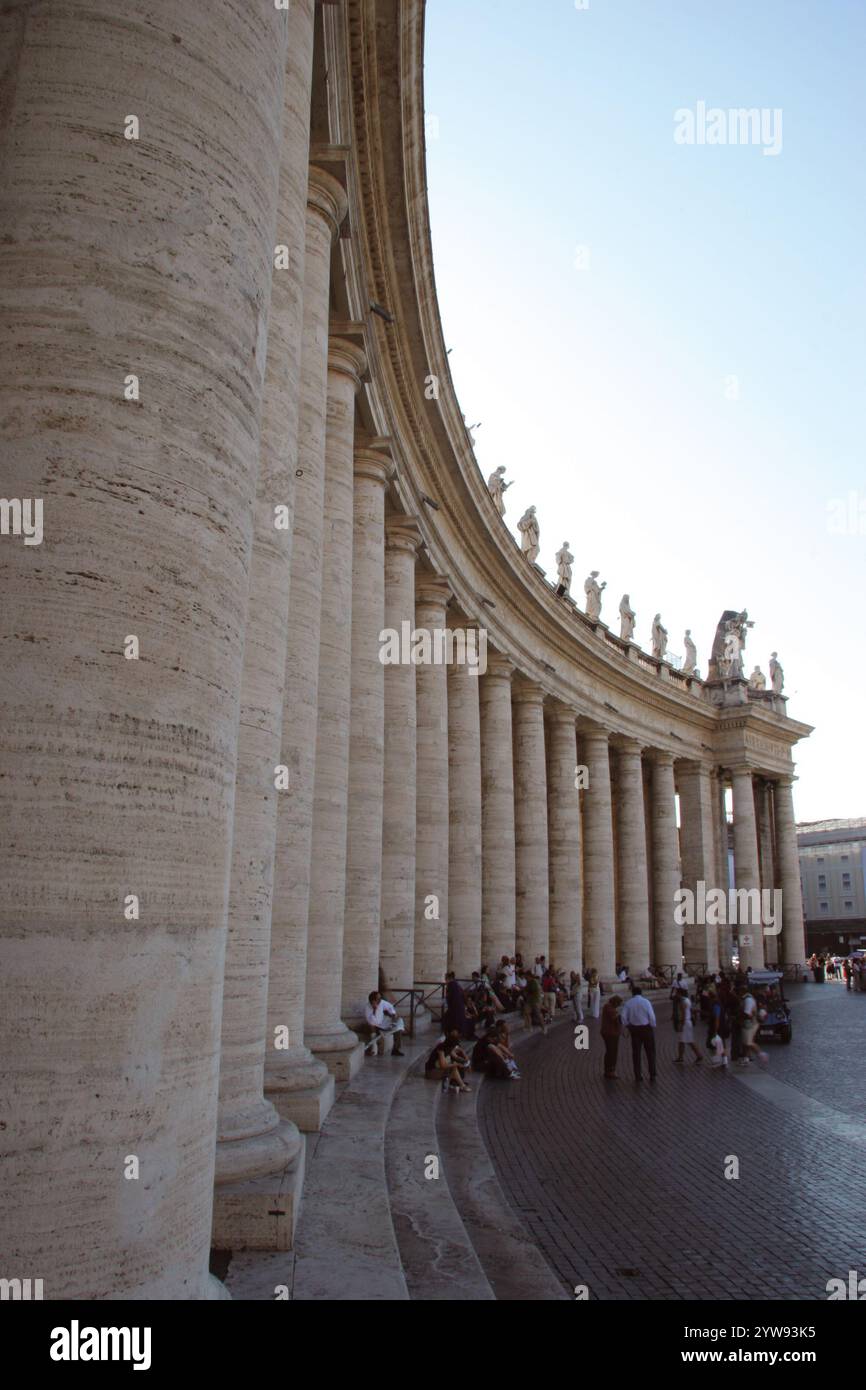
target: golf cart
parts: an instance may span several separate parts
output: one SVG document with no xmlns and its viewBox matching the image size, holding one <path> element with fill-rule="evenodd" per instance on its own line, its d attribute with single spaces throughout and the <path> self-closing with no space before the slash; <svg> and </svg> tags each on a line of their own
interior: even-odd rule
<svg viewBox="0 0 866 1390">
<path fill-rule="evenodd" d="M 758 1038 L 777 1037 L 782 1043 L 790 1043 L 792 1035 L 791 1013 L 784 994 L 782 971 L 773 970 L 750 970 L 747 975 L 749 986 L 757 1004 L 759 1021 Z"/>
</svg>

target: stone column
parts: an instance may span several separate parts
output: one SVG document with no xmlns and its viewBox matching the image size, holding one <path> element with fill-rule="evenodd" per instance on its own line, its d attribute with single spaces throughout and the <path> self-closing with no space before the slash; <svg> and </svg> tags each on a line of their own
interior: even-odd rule
<svg viewBox="0 0 866 1390">
<path fill-rule="evenodd" d="M 522 676 L 515 679 L 513 691 L 513 733 L 515 801 L 516 887 L 516 945 L 529 969 L 537 954 L 549 955 L 549 884 L 546 767 L 543 702 L 545 693 L 540 685 Z"/>
<path fill-rule="evenodd" d="M 550 959 L 558 969 L 582 971 L 582 903 L 580 793 L 576 783 L 577 757 L 575 722 L 577 715 L 573 708 L 556 701 L 550 704 L 548 731 L 548 810 L 550 927 L 549 944 Z"/>
<path fill-rule="evenodd" d="M 417 665 L 416 674 L 417 746 L 417 809 L 416 894 L 414 967 L 416 983 L 442 982 L 447 968 L 448 934 L 448 875 L 449 869 L 448 722 L 447 673 L 444 664 L 428 662 Z M 445 628 L 446 606 L 451 596 L 450 587 L 442 577 L 419 574 L 416 578 L 416 627 L 431 632 Z"/>
<path fill-rule="evenodd" d="M 276 774 L 280 756 L 291 558 L 290 518 L 294 495 L 297 442 L 314 1 L 302 0 L 289 11 L 285 94 L 276 240 L 288 253 L 273 276 L 268 335 L 259 468 L 241 695 L 223 1003 L 213 1245 L 223 1249 L 288 1248 L 292 1238 L 303 1174 L 302 1141 L 294 1123 L 282 1120 L 263 1094 L 274 855 L 278 796 Z"/>
<path fill-rule="evenodd" d="M 482 883 L 482 811 L 480 745 L 479 683 L 478 667 L 455 661 L 448 665 L 447 684 L 448 706 L 449 864 L 448 929 L 448 966 L 461 979 L 468 979 L 481 963 Z"/>
<path fill-rule="evenodd" d="M 0 542 L 2 674 L 2 894 L 5 1201 L 3 1274 L 40 1277 L 46 1299 L 203 1300 L 219 1288 L 208 1276 L 217 1109 L 222 985 L 238 719 L 279 173 L 287 16 L 227 0 L 207 9 L 153 0 L 146 17 L 117 4 L 6 7 L 2 266 L 5 304 L 16 327 L 5 367 L 3 495 L 42 507 L 43 538 L 5 535 Z M 140 140 L 123 139 L 126 112 L 140 117 Z M 131 1152 L 140 1161 L 139 1181 L 124 1176 Z"/>
<path fill-rule="evenodd" d="M 762 968 L 764 964 L 763 933 L 760 919 L 754 922 L 754 911 L 748 900 L 741 896 L 744 891 L 753 895 L 756 889 L 759 896 L 761 883 L 752 771 L 748 767 L 732 769 L 733 800 L 734 860 L 736 886 L 739 902 L 736 922 L 732 923 L 734 932 L 739 938 L 739 955 L 741 968 Z"/>
<path fill-rule="evenodd" d="M 480 678 L 480 746 L 482 789 L 482 920 L 481 955 L 494 971 L 503 954 L 513 955 L 516 949 L 516 891 L 513 748 L 511 686 L 514 667 L 500 654 L 488 653 L 486 673 Z"/>
<path fill-rule="evenodd" d="M 394 467 L 389 455 L 383 451 L 365 447 L 356 453 L 352 577 L 351 725 L 349 775 L 349 815 L 347 861 L 345 931 L 343 945 L 343 1016 L 356 1026 L 362 1024 L 369 993 L 378 988 L 380 956 L 384 785 L 384 667 L 380 654 L 385 615 L 384 565 L 385 561 L 385 487 Z"/>
<path fill-rule="evenodd" d="M 414 938 L 416 855 L 416 770 L 417 766 L 416 667 L 411 660 L 385 666 L 384 679 L 385 718 L 383 848 L 380 961 L 387 987 L 391 990 L 410 987 L 414 981 Z M 415 629 L 415 566 L 421 535 L 416 518 L 396 515 L 385 522 L 385 629 L 400 634 Z"/>
<path fill-rule="evenodd" d="M 714 787 L 709 766 L 699 761 L 679 761 L 676 766 L 676 777 L 680 800 L 682 872 L 682 885 L 692 892 L 696 918 L 699 914 L 704 920 L 683 926 L 686 969 L 691 973 L 699 969 L 714 971 L 718 969 L 718 912 L 706 912 L 706 893 L 711 889 L 717 889 L 717 832 L 713 811 Z M 713 919 L 713 925 L 708 925 L 706 919 L 708 915 Z"/>
<path fill-rule="evenodd" d="M 355 397 L 365 365 L 362 352 L 347 339 L 331 338 L 328 363 L 328 405 L 317 726 L 313 807 L 305 1021 L 305 1043 L 339 1080 L 348 1080 L 360 1066 L 364 1050 L 341 1018 L 346 903 L 348 890 L 347 849 L 351 776 L 350 715 L 352 708 L 355 599 L 353 562 L 355 446 L 354 441 Z"/>
<path fill-rule="evenodd" d="M 680 887 L 680 862 L 676 812 L 673 755 L 662 750 L 652 750 L 652 810 L 654 934 L 653 947 L 654 964 L 661 968 L 673 966 L 677 970 L 682 969 L 683 929 L 674 919 L 676 890 Z"/>
<path fill-rule="evenodd" d="M 756 778 L 754 785 L 762 897 L 762 919 L 764 926 L 764 945 L 765 961 L 768 966 L 778 961 L 778 948 L 783 923 L 781 913 L 777 921 L 772 921 L 774 904 L 773 893 L 775 889 L 776 875 L 773 830 L 772 783 L 764 778 Z"/>
<path fill-rule="evenodd" d="M 307 206 L 300 409 L 296 479 L 281 763 L 288 769 L 288 785 L 278 804 L 268 1008 L 268 1050 L 265 1067 L 265 1090 L 283 1118 L 293 1119 L 302 1130 L 317 1130 L 333 1100 L 334 1083 L 323 1063 L 314 1058 L 304 1042 L 312 826 L 316 763 L 323 568 L 326 415 L 328 392 L 328 310 L 331 247 L 348 208 L 345 192 L 333 176 L 316 166 L 310 166 Z"/>
<path fill-rule="evenodd" d="M 635 739 L 619 736 L 615 740 L 617 774 L 617 790 L 619 955 L 635 978 L 644 971 L 651 961 L 650 938 L 649 881 L 641 744 Z"/>
<path fill-rule="evenodd" d="M 776 846 L 782 895 L 783 928 L 779 958 L 787 964 L 803 964 L 806 959 L 802 896 L 799 867 L 799 859 L 793 801 L 793 778 L 782 778 L 775 782 L 774 799 Z"/>
<path fill-rule="evenodd" d="M 609 746 L 609 731 L 591 721 L 581 723 L 582 760 L 588 770 L 588 785 L 582 795 L 584 890 L 583 917 L 583 953 L 585 966 L 596 969 L 603 980 L 613 980 L 616 962 L 614 854 Z"/>
<path fill-rule="evenodd" d="M 717 853 L 717 873 L 719 886 L 726 895 L 726 903 L 731 886 L 728 841 L 728 827 L 726 805 L 726 781 L 721 769 L 715 768 L 712 775 L 714 828 L 716 833 Z M 730 922 L 726 921 L 718 926 L 717 933 L 720 969 L 730 969 L 733 952 L 733 934 Z M 727 919 L 727 908 L 724 915 Z"/>
</svg>

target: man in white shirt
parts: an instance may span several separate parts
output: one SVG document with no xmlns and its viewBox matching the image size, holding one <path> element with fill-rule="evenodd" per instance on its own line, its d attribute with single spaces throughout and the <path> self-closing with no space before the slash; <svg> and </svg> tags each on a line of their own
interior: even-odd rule
<svg viewBox="0 0 866 1390">
<path fill-rule="evenodd" d="M 376 990 L 368 995 L 368 1004 L 365 1009 L 365 1019 L 370 1031 L 370 1038 L 365 1048 L 365 1055 L 372 1055 L 382 1055 L 384 1051 L 386 1033 L 393 1033 L 392 1056 L 404 1056 L 400 1045 L 404 1024 L 403 1019 L 398 1016 L 392 1004 L 383 998 Z"/>
<path fill-rule="evenodd" d="M 641 1066 L 641 1049 L 646 1051 L 650 1080 L 656 1080 L 656 1053 L 655 1040 L 656 1018 L 652 1005 L 642 994 L 640 988 L 635 986 L 632 997 L 625 1002 L 620 1015 L 623 1028 L 628 1030 L 631 1040 L 634 1075 L 636 1081 L 642 1081 Z"/>
</svg>

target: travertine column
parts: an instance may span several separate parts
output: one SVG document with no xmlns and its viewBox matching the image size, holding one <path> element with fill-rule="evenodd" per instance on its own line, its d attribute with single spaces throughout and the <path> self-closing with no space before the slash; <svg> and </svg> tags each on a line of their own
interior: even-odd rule
<svg viewBox="0 0 866 1390">
<path fill-rule="evenodd" d="M 2 859 L 4 1159 L 3 1275 L 41 1278 L 46 1299 L 198 1299 L 212 1296 L 208 1268 L 213 1191 L 222 983 L 237 732 L 279 169 L 287 16 L 229 0 L 205 8 L 151 0 L 146 16 L 107 0 L 86 5 L 5 7 L 1 262 L 15 345 L 5 358 L 3 496 L 41 502 L 45 539 L 32 546 L 16 535 L 1 539 Z M 140 140 L 123 139 L 126 113 L 140 118 Z M 140 1160 L 139 1181 L 123 1176 L 129 1153 Z"/>
<path fill-rule="evenodd" d="M 460 980 L 469 978 L 481 963 L 482 882 L 482 812 L 480 746 L 479 683 L 478 667 L 462 662 L 453 662 L 448 666 L 449 841 L 448 964 Z"/>
<path fill-rule="evenodd" d="M 792 790 L 793 779 L 783 778 L 775 782 L 774 797 L 776 845 L 782 894 L 783 927 L 780 955 L 785 964 L 803 964 L 806 958 L 802 896 Z"/>
<path fill-rule="evenodd" d="M 582 971 L 582 906 L 580 793 L 576 785 L 577 753 L 574 709 L 555 700 L 549 708 L 548 785 L 549 896 L 550 931 L 549 936 L 549 958 L 558 969 Z"/>
<path fill-rule="evenodd" d="M 425 983 L 443 981 L 447 966 L 448 932 L 448 864 L 449 852 L 447 671 L 443 664 L 428 662 L 417 665 L 416 677 L 417 743 L 416 891 L 414 968 L 416 982 Z M 431 632 L 445 627 L 445 611 L 452 592 L 446 581 L 439 577 L 419 574 L 416 578 L 416 627 Z"/>
<path fill-rule="evenodd" d="M 580 735 L 582 759 L 588 770 L 588 785 L 582 794 L 584 889 L 583 916 L 583 958 L 586 966 L 597 970 L 603 979 L 613 979 L 616 961 L 614 851 L 608 730 L 589 721 L 582 721 Z"/>
<path fill-rule="evenodd" d="M 416 770 L 417 764 L 416 667 L 410 660 L 386 665 L 384 674 L 385 724 L 382 892 L 380 962 L 388 989 L 410 987 L 414 980 L 414 938 L 416 854 Z M 402 635 L 406 623 L 411 634 L 415 624 L 415 561 L 422 535 L 415 517 L 394 516 L 385 523 L 385 629 Z"/>
<path fill-rule="evenodd" d="M 292 1118 L 304 1130 L 317 1129 L 333 1098 L 333 1079 L 304 1044 L 308 917 L 319 690 L 319 653 L 322 598 L 326 412 L 328 388 L 328 307 L 331 246 L 348 207 L 345 193 L 335 178 L 316 166 L 310 166 L 307 204 L 300 413 L 299 423 L 281 763 L 288 768 L 289 784 L 278 803 L 268 1009 L 268 1050 L 265 1069 L 265 1091 L 284 1118 Z"/>
<path fill-rule="evenodd" d="M 674 919 L 676 903 L 675 894 L 680 885 L 680 863 L 676 813 L 673 755 L 662 750 L 653 750 L 651 755 L 652 775 L 653 905 L 653 963 L 660 968 L 673 966 L 677 970 L 681 969 L 683 952 L 682 939 L 684 930 Z"/>
<path fill-rule="evenodd" d="M 384 668 L 380 653 L 385 614 L 384 566 L 385 560 L 385 487 L 394 467 L 387 452 L 366 448 L 356 451 L 352 580 L 351 732 L 350 736 L 349 805 L 342 1005 L 344 1017 L 356 1025 L 362 1023 L 369 993 L 379 987 L 381 915 L 384 775 Z"/>
<path fill-rule="evenodd" d="M 356 450 L 354 446 L 354 399 L 366 364 L 359 347 L 344 339 L 331 337 L 328 362 L 328 404 L 317 732 L 312 828 L 305 1026 L 305 1041 L 338 1080 L 346 1080 L 359 1068 L 362 1054 L 357 1039 L 341 1018 L 347 883 L 347 845 L 350 793 L 350 720 L 354 675 L 355 575 L 351 559 L 353 551 Z"/>
<path fill-rule="evenodd" d="M 617 780 L 617 791 L 619 958 L 636 978 L 651 962 L 650 937 L 649 884 L 641 744 L 634 739 L 620 736 L 615 739 Z"/>
<path fill-rule="evenodd" d="M 516 948 L 516 890 L 513 751 L 511 685 L 514 668 L 501 654 L 488 653 L 486 673 L 480 678 L 480 738 L 482 793 L 482 921 L 481 956 L 494 971 L 503 954 L 513 955 Z"/>
<path fill-rule="evenodd" d="M 705 911 L 705 895 L 711 889 L 717 889 L 717 833 L 713 810 L 714 788 L 709 765 L 696 761 L 681 761 L 676 764 L 676 777 L 680 800 L 682 875 L 682 886 L 692 891 L 696 917 L 699 913 L 705 919 L 683 926 L 685 964 L 690 973 L 698 969 L 714 971 L 718 968 L 718 913 Z M 713 918 L 713 925 L 706 925 L 707 914 Z"/>
<path fill-rule="evenodd" d="M 732 769 L 733 801 L 734 864 L 737 892 L 759 890 L 761 883 L 752 771 L 746 767 Z M 739 956 L 741 968 L 762 968 L 764 964 L 763 933 L 760 921 L 753 922 L 753 909 L 741 898 L 736 922 L 732 924 L 734 933 L 739 937 Z"/>
<path fill-rule="evenodd" d="M 783 923 L 781 915 L 777 921 L 771 922 L 774 912 L 774 894 L 776 873 L 773 832 L 772 783 L 762 778 L 756 778 L 754 784 L 762 895 L 762 916 L 765 928 L 764 937 L 765 960 L 768 965 L 777 963 L 779 953 L 778 949 Z"/>
<path fill-rule="evenodd" d="M 717 839 L 717 873 L 719 886 L 725 894 L 727 903 L 731 882 L 726 799 L 726 779 L 721 769 L 715 768 L 712 775 L 714 827 Z M 733 932 L 730 924 L 727 920 L 717 928 L 720 968 L 729 969 L 732 963 L 733 949 Z M 727 906 L 724 915 L 727 917 Z"/>
<path fill-rule="evenodd" d="M 223 1004 L 213 1244 L 220 1248 L 284 1247 L 291 1237 L 297 1206 L 294 1196 L 302 1178 L 301 1141 L 295 1124 L 281 1119 L 263 1094 L 274 853 L 277 807 L 276 770 L 280 757 L 291 557 L 291 517 L 297 456 L 303 284 L 314 0 L 300 0 L 289 12 L 283 130 L 276 240 L 288 253 L 274 273 L 270 309 L 254 536 L 242 679 Z M 235 1191 L 236 1182 L 275 1174 L 271 1188 L 256 1182 L 253 1191 Z M 278 1192 L 283 1220 L 272 1219 Z"/>
<path fill-rule="evenodd" d="M 545 693 L 540 685 L 523 677 L 516 677 L 513 689 L 513 736 L 514 758 L 516 871 L 516 945 L 529 967 L 538 953 L 549 955 L 549 884 L 546 767 L 543 702 Z"/>
</svg>

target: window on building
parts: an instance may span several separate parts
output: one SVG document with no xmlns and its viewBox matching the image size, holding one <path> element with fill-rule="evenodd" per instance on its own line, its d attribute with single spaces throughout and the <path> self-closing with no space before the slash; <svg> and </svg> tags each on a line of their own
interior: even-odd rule
<svg viewBox="0 0 866 1390">
<path fill-rule="evenodd" d="M 841 863 L 845 863 L 849 862 L 849 856 L 847 855 L 842 855 L 841 858 Z"/>
<path fill-rule="evenodd" d="M 819 856 L 816 861 L 818 865 L 823 865 L 825 861 L 824 862 L 824 857 L 820 856 Z"/>
<path fill-rule="evenodd" d="M 822 874 L 818 874 L 818 885 L 819 889 L 826 889 L 827 885 L 826 879 L 826 875 Z"/>
<path fill-rule="evenodd" d="M 844 889 L 850 889 L 851 885 L 851 877 L 850 873 L 842 873 L 842 885 Z"/>
<path fill-rule="evenodd" d="M 850 910 L 853 909 L 853 900 L 845 900 L 844 905 L 846 910 Z"/>
<path fill-rule="evenodd" d="M 821 912 L 829 912 L 829 904 L 826 902 L 820 902 L 820 908 Z"/>
</svg>

